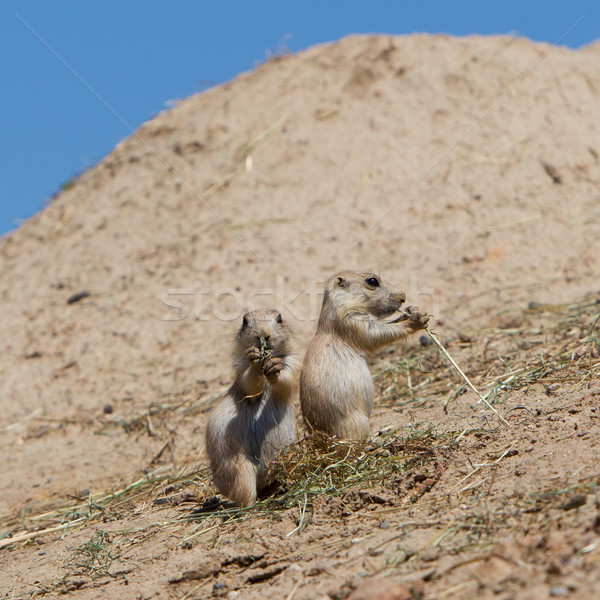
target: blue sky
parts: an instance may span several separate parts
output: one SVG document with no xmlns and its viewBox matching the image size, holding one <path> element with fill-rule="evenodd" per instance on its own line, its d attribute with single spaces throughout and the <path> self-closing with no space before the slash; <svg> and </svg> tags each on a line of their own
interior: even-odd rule
<svg viewBox="0 0 600 600">
<path fill-rule="evenodd" d="M 311 0 L 279 1 L 106 0 L 93 2 L 86 0 L 21 1 L 1 0 L 0 5 L 0 115 L 0 235 L 15 228 L 23 220 L 41 209 L 66 180 L 99 161 L 122 139 L 162 109 L 169 99 L 186 97 L 250 69 L 283 46 L 294 53 L 320 42 L 333 41 L 352 33 L 382 33 L 443 32 L 457 35 L 514 33 L 534 39 L 576 48 L 600 38 L 600 3 L 595 0 L 444 1 Z"/>
</svg>

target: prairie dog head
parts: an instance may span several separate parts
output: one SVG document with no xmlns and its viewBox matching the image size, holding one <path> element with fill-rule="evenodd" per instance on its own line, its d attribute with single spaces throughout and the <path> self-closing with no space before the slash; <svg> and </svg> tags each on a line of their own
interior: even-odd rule
<svg viewBox="0 0 600 600">
<path fill-rule="evenodd" d="M 395 291 L 385 285 L 377 274 L 369 272 L 343 271 L 331 277 L 326 284 L 322 310 L 319 321 L 319 327 L 325 326 L 329 323 L 342 320 L 352 316 L 369 314 L 376 318 L 380 318 L 388 316 L 399 310 L 406 299 L 405 293 L 401 291 Z"/>
<path fill-rule="evenodd" d="M 283 357 L 292 351 L 292 333 L 284 322 L 281 314 L 276 310 L 262 309 L 248 312 L 243 317 L 241 327 L 236 337 L 236 352 L 244 352 L 253 346 L 276 357 Z"/>
</svg>

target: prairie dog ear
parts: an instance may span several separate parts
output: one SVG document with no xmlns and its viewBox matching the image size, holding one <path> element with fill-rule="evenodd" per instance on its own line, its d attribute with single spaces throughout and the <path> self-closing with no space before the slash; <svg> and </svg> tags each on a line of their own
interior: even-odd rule
<svg viewBox="0 0 600 600">
<path fill-rule="evenodd" d="M 347 282 L 343 277 L 339 276 L 336 279 L 336 286 L 339 287 L 346 287 L 347 283 Z"/>
</svg>

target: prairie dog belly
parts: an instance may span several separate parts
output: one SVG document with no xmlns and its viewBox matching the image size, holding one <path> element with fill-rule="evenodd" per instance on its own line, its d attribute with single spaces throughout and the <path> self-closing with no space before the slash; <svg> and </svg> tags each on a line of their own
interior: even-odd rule
<svg viewBox="0 0 600 600">
<path fill-rule="evenodd" d="M 332 336 L 320 336 L 312 352 L 307 351 L 307 368 L 301 380 L 302 395 L 301 396 L 303 413 L 308 417 L 308 421 L 318 428 L 329 430 L 328 424 L 334 423 L 356 412 L 369 416 L 371 412 L 374 392 L 371 375 L 364 356 Z M 311 369 L 314 364 L 319 369 Z"/>
</svg>

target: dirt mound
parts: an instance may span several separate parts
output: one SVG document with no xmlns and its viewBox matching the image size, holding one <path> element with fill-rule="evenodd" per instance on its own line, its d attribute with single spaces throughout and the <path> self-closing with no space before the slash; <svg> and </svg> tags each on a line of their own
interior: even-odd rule
<svg viewBox="0 0 600 600">
<path fill-rule="evenodd" d="M 1 350 L 0 441 L 3 459 L 0 534 L 9 535 L 0 551 L 0 588 L 16 596 L 42 590 L 77 590 L 78 598 L 95 597 L 98 585 L 117 599 L 128 580 L 138 597 L 264 596 L 268 587 L 277 598 L 345 597 L 360 590 L 356 579 L 384 574 L 428 597 L 525 597 L 577 593 L 577 598 L 597 597 L 598 527 L 593 492 L 597 483 L 597 340 L 593 327 L 600 276 L 600 98 L 599 43 L 576 51 L 508 37 L 414 37 L 357 36 L 270 61 L 227 84 L 189 98 L 147 123 L 19 230 L 0 241 Z M 277 306 L 294 325 L 302 345 L 314 331 L 322 280 L 340 268 L 375 269 L 439 319 L 435 328 L 478 384 L 495 392 L 496 405 L 514 426 L 507 431 L 460 386 L 432 347 L 411 346 L 376 358 L 373 364 L 379 391 L 373 431 L 393 426 L 400 441 L 392 481 L 351 479 L 342 494 L 326 487 L 316 496 L 284 493 L 281 508 L 230 515 L 211 507 L 207 521 L 174 522 L 215 493 L 204 470 L 203 430 L 208 410 L 228 381 L 229 339 L 244 309 Z M 420 455 L 411 440 L 428 433 Z M 457 410 L 441 411 L 448 396 Z"/>
</svg>

